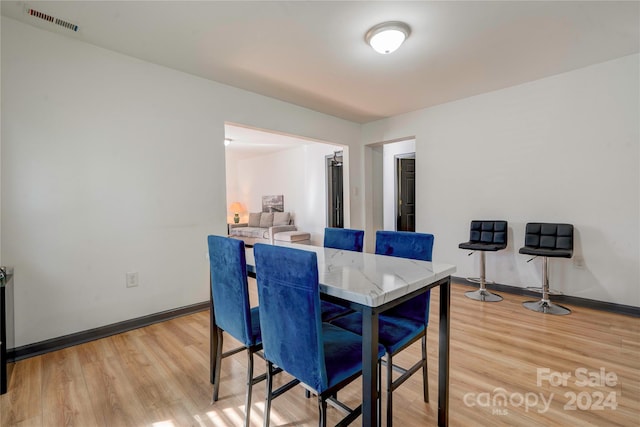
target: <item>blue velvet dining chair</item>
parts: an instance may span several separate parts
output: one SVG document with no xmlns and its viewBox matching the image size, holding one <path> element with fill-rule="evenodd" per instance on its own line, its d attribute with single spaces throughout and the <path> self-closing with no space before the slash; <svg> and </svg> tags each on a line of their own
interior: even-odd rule
<svg viewBox="0 0 640 427">
<path fill-rule="evenodd" d="M 426 344 L 426 332 L 428 324 L 429 313 L 430 291 L 410 299 L 384 312 L 379 315 L 379 341 L 385 348 L 387 356 L 386 363 L 387 369 L 386 393 L 387 397 L 387 426 L 392 426 L 392 415 L 393 391 L 422 367 L 423 379 L 423 402 L 429 402 Z M 431 261 L 434 238 L 432 234 L 396 231 L 376 231 L 376 254 L 427 261 Z M 393 364 L 393 358 L 401 351 L 421 338 L 422 358 L 411 367 L 406 369 Z M 331 323 L 358 334 L 362 333 L 362 315 L 356 312 L 336 319 Z M 394 382 L 393 377 L 393 369 L 402 373 Z"/>
<path fill-rule="evenodd" d="M 363 251 L 364 230 L 360 230 L 339 228 L 325 228 L 324 235 L 324 247 L 328 248 L 361 252 Z M 323 321 L 330 321 L 346 314 L 353 312 L 351 309 L 329 301 L 321 300 L 322 317 Z"/>
<path fill-rule="evenodd" d="M 325 228 L 324 235 L 324 247 L 337 249 L 348 250 L 358 252 L 363 252 L 363 247 L 364 231 L 360 230 L 340 228 Z"/>
<path fill-rule="evenodd" d="M 361 405 L 353 411 L 332 398 L 337 392 L 362 374 L 362 337 L 321 320 L 317 259 L 315 252 L 279 246 L 256 244 L 254 250 L 258 288 L 259 306 L 264 352 L 264 356 L 267 361 L 267 390 L 264 425 L 268 427 L 272 400 L 297 383 L 301 383 L 309 390 L 317 394 L 320 413 L 318 426 L 325 427 L 327 422 L 327 401 L 350 412 L 339 424 L 346 426 L 361 414 Z M 292 382 L 273 392 L 273 372 L 274 364 L 295 378 Z M 379 346 L 378 358 L 384 356 L 384 348 Z"/>
<path fill-rule="evenodd" d="M 210 235 L 208 241 L 213 307 L 216 325 L 217 343 L 214 379 L 213 402 L 217 401 L 219 392 L 221 363 L 223 359 L 246 349 L 248 358 L 247 387 L 245 409 L 245 427 L 250 425 L 252 386 L 267 378 L 264 374 L 254 378 L 253 374 L 254 360 L 253 355 L 262 349 L 259 314 L 258 308 L 250 308 L 244 243 L 242 240 Z M 227 333 L 240 342 L 242 346 L 224 353 L 222 352 L 223 338 L 223 331 Z"/>
</svg>

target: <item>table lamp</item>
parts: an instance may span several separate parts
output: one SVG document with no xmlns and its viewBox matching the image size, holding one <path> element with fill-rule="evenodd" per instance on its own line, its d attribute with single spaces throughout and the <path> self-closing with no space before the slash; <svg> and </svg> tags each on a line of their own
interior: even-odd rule
<svg viewBox="0 0 640 427">
<path fill-rule="evenodd" d="M 233 219 L 235 224 L 239 223 L 240 218 L 239 216 L 239 212 L 243 210 L 242 204 L 239 202 L 234 202 L 230 205 L 229 210 L 234 213 L 234 217 Z"/>
</svg>

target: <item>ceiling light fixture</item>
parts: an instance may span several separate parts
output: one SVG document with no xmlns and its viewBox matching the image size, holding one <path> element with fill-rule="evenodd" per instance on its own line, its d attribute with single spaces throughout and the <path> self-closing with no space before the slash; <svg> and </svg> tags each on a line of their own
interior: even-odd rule
<svg viewBox="0 0 640 427">
<path fill-rule="evenodd" d="M 411 32 L 410 28 L 406 23 L 398 21 L 390 21 L 388 22 L 384 22 L 374 26 L 365 34 L 365 41 L 377 52 L 381 54 L 388 54 L 393 52 L 398 49 L 409 36 Z"/>
<path fill-rule="evenodd" d="M 229 146 L 232 141 L 232 139 L 230 138 L 225 138 L 224 141 L 224 146 Z"/>
</svg>

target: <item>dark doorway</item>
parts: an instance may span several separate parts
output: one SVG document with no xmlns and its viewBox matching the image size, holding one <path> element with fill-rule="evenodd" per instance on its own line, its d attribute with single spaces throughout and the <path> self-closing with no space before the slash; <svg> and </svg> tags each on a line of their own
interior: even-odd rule
<svg viewBox="0 0 640 427">
<path fill-rule="evenodd" d="M 396 158 L 397 182 L 397 231 L 415 231 L 415 157 L 409 157 L 404 156 Z"/>
<path fill-rule="evenodd" d="M 328 210 L 327 217 L 327 227 L 344 228 L 343 190 L 343 153 L 341 152 L 335 152 L 333 156 L 327 156 L 327 187 L 328 199 L 327 206 Z"/>
</svg>

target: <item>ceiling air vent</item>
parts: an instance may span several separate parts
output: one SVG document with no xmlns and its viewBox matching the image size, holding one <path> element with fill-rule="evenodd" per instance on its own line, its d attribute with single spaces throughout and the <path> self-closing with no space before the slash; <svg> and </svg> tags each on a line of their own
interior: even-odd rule
<svg viewBox="0 0 640 427">
<path fill-rule="evenodd" d="M 27 11 L 29 15 L 39 18 L 52 23 L 54 22 L 54 18 L 51 16 L 33 9 L 28 9 Z"/>
<path fill-rule="evenodd" d="M 79 30 L 79 26 L 69 22 L 52 16 L 42 12 L 36 10 L 29 7 L 26 11 L 28 15 L 38 18 L 45 21 L 59 26 L 72 31 L 76 32 Z"/>
<path fill-rule="evenodd" d="M 55 24 L 76 32 L 78 31 L 78 26 L 69 22 L 56 18 L 55 20 Z"/>
</svg>

